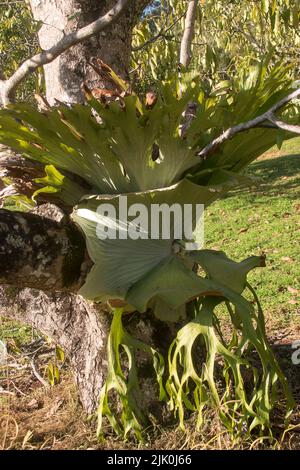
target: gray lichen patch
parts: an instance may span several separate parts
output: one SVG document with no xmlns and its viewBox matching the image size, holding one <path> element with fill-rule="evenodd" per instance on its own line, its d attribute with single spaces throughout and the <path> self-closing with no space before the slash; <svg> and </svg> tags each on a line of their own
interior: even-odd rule
<svg viewBox="0 0 300 470">
<path fill-rule="evenodd" d="M 35 208 L 33 212 L 34 213 L 39 216 L 44 217 L 60 224 L 64 221 L 65 221 L 66 217 L 64 213 L 60 208 L 53 204 L 47 203 L 48 204 L 43 204 Z"/>
<path fill-rule="evenodd" d="M 34 242 L 36 246 L 40 246 L 41 244 L 45 242 L 45 236 L 39 235 L 41 234 L 35 234 L 33 238 L 33 242 Z"/>
<path fill-rule="evenodd" d="M 0 216 L 1 221 L 0 238 L 0 283 L 11 284 L 19 286 L 33 287 L 39 289 L 63 290 L 76 289 L 76 283 L 82 283 L 82 265 L 86 263 L 86 248 L 84 238 L 73 224 L 64 224 L 30 213 L 19 213 L 0 209 Z"/>
<path fill-rule="evenodd" d="M 26 243 L 23 238 L 19 235 L 8 234 L 5 238 L 7 244 L 11 246 L 12 248 L 17 249 L 23 250 L 26 249 Z"/>
</svg>

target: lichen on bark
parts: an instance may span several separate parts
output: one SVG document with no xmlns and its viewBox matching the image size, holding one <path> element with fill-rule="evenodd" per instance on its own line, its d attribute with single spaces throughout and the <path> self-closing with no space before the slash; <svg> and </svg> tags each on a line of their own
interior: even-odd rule
<svg viewBox="0 0 300 470">
<path fill-rule="evenodd" d="M 77 228 L 70 221 L 60 222 L 47 218 L 45 210 L 43 218 L 39 214 L 17 212 L 0 209 L 0 282 L 7 284 L 12 284 L 19 287 L 29 287 L 46 290 L 67 290 L 76 292 L 82 284 L 91 265 L 86 250 L 84 238 Z"/>
</svg>

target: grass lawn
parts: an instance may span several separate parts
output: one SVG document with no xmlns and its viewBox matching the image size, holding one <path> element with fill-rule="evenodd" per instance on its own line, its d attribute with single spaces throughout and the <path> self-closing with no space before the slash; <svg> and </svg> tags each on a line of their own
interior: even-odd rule
<svg viewBox="0 0 300 470">
<path fill-rule="evenodd" d="M 258 186 L 247 190 L 236 191 L 211 206 L 206 213 L 205 226 L 205 235 L 206 247 L 225 251 L 228 256 L 238 261 L 255 254 L 266 253 L 266 268 L 258 269 L 251 272 L 249 276 L 249 281 L 256 290 L 261 302 L 268 321 L 273 323 L 274 327 L 300 326 L 300 172 L 300 137 L 285 143 L 280 152 L 276 148 L 252 164 L 248 172 L 258 180 Z"/>
<path fill-rule="evenodd" d="M 205 221 L 206 247 L 222 250 L 235 260 L 241 260 L 251 255 L 265 253 L 267 258 L 267 267 L 253 270 L 248 279 L 256 290 L 261 301 L 267 320 L 267 330 L 272 342 L 287 343 L 287 351 L 281 362 L 295 393 L 298 403 L 300 399 L 300 366 L 292 365 L 290 342 L 300 338 L 300 266 L 300 137 L 287 142 L 280 151 L 276 148 L 251 165 L 248 172 L 260 181 L 258 185 L 246 190 L 235 191 L 208 209 Z M 22 346 L 25 351 L 36 338 L 33 329 L 0 319 L 0 338 L 6 342 L 13 361 L 17 368 L 12 373 L 0 368 L 0 425 L 1 421 L 1 403 L 7 431 L 5 437 L 0 440 L 0 448 L 49 449 L 95 448 L 132 449 L 137 448 L 132 444 L 127 444 L 110 437 L 107 442 L 100 444 L 95 440 L 95 427 L 87 422 L 78 404 L 75 389 L 68 369 L 63 369 L 61 383 L 47 391 L 26 366 Z M 194 433 L 194 422 L 186 433 L 173 429 L 165 430 L 147 445 L 153 449 L 216 449 L 257 447 L 257 443 L 246 441 L 232 444 L 226 433 L 219 430 L 219 423 L 214 423 L 214 417 L 208 417 L 205 429 L 200 433 Z M 299 411 L 294 418 L 295 427 L 285 434 L 284 442 L 280 442 L 281 424 L 277 426 L 278 448 L 300 448 Z M 44 356 L 36 365 L 44 376 L 49 355 L 46 349 Z M 7 395 L 1 395 L 1 390 L 7 390 Z"/>
</svg>

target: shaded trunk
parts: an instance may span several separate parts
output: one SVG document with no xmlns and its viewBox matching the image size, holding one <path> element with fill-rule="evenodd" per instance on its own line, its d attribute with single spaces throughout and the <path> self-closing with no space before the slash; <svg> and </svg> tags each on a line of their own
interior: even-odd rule
<svg viewBox="0 0 300 470">
<path fill-rule="evenodd" d="M 35 190 L 40 187 L 34 183 L 33 179 L 43 177 L 45 174 L 44 165 L 26 159 L 17 154 L 0 143 L 0 208 L 3 206 L 5 197 L 21 194 L 31 198 Z M 8 186 L 3 183 L 5 179 L 11 181 Z"/>
<path fill-rule="evenodd" d="M 48 204 L 39 207 L 35 214 L 10 211 L 0 208 L 0 283 L 10 284 L 19 287 L 31 287 L 38 289 L 54 291 L 63 290 L 77 292 L 83 283 L 92 264 L 88 257 L 84 238 L 77 228 L 65 218 L 63 213 L 55 206 Z"/>
<path fill-rule="evenodd" d="M 107 361 L 106 348 L 111 319 L 111 315 L 103 305 L 86 301 L 76 293 L 83 283 L 92 265 L 87 253 L 84 237 L 81 233 L 57 207 L 51 204 L 46 204 L 37 208 L 34 213 L 16 212 L 0 209 L 0 280 L 4 285 L 0 287 L 0 315 L 32 326 L 51 338 L 64 349 L 73 370 L 81 402 L 88 414 L 96 410 L 99 394 L 105 378 Z M 124 322 L 125 327 L 130 334 L 164 353 L 172 337 L 171 328 L 148 314 L 139 315 L 125 315 Z M 141 405 L 160 421 L 164 413 L 163 406 L 158 405 L 158 394 L 151 357 L 141 354 L 140 360 L 142 372 L 140 383 L 143 391 Z"/>
<path fill-rule="evenodd" d="M 63 348 L 72 368 L 81 403 L 87 413 L 92 414 L 98 406 L 99 393 L 105 380 L 107 368 L 107 342 L 111 321 L 111 314 L 100 304 L 96 304 L 85 300 L 76 294 L 59 292 L 45 292 L 36 289 L 20 288 L 13 286 L 0 286 L 0 316 L 16 320 L 30 325 L 51 338 Z M 174 335 L 175 324 L 171 326 L 152 317 L 150 313 L 137 315 L 133 314 L 124 316 L 124 324 L 127 331 L 139 340 L 144 341 L 165 354 Z M 149 413 L 159 422 L 170 418 L 164 403 L 159 402 L 159 391 L 156 381 L 151 357 L 142 353 L 137 355 L 137 359 L 139 366 L 139 382 L 142 392 L 139 403 L 145 414 Z"/>
</svg>

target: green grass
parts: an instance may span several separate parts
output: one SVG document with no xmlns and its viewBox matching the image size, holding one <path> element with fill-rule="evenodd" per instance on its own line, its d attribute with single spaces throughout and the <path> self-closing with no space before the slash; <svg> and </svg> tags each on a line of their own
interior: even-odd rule
<svg viewBox="0 0 300 470">
<path fill-rule="evenodd" d="M 258 179 L 258 186 L 247 190 L 243 189 L 230 194 L 210 207 L 206 213 L 205 226 L 206 247 L 222 250 L 235 260 L 241 260 L 251 255 L 265 253 L 267 257 L 267 267 L 253 271 L 249 277 L 250 282 L 256 290 L 268 319 L 280 326 L 300 325 L 300 188 L 300 137 L 285 143 L 280 152 L 276 147 L 249 167 L 249 173 Z"/>
<path fill-rule="evenodd" d="M 18 322 L 0 318 L 0 340 L 5 341 L 13 340 L 17 347 L 19 345 L 24 345 L 31 342 L 35 339 L 35 334 L 32 328 L 26 325 L 24 325 Z"/>
</svg>

